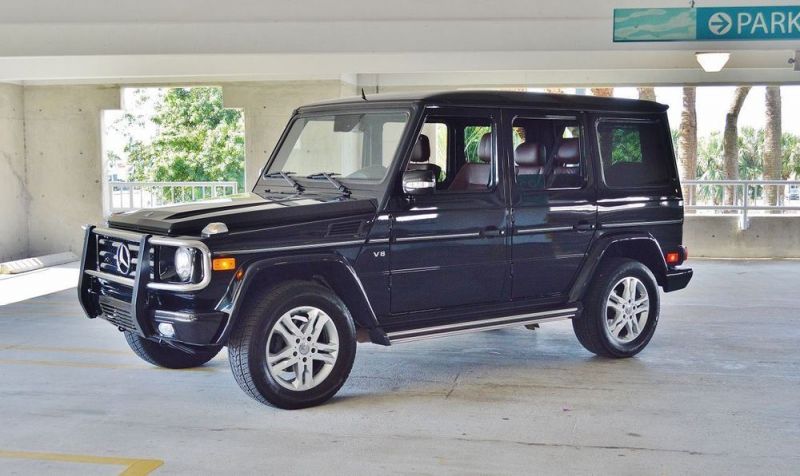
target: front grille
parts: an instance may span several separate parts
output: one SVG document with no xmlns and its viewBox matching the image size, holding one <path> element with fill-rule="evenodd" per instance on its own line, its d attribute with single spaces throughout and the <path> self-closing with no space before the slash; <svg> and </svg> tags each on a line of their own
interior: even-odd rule
<svg viewBox="0 0 800 476">
<path fill-rule="evenodd" d="M 100 296 L 99 303 L 103 313 L 102 317 L 112 323 L 127 330 L 136 330 L 136 323 L 131 311 L 131 304 L 123 301 L 106 296 Z"/>
<path fill-rule="evenodd" d="M 140 262 L 139 251 L 139 243 L 125 240 L 120 238 L 98 235 L 97 244 L 97 270 L 103 272 L 125 277 L 134 278 Z M 150 276 L 152 280 L 154 274 L 153 269 L 153 251 L 151 250 L 148 257 L 150 262 L 151 270 Z M 119 249 L 123 246 L 127 248 L 127 251 Z"/>
</svg>

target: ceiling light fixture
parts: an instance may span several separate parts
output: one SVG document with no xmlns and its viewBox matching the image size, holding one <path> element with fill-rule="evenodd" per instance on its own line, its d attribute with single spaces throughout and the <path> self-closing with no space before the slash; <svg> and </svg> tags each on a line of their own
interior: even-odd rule
<svg viewBox="0 0 800 476">
<path fill-rule="evenodd" d="M 699 52 L 695 53 L 697 61 L 705 72 L 720 72 L 726 65 L 730 57 L 730 53 L 718 52 Z"/>
</svg>

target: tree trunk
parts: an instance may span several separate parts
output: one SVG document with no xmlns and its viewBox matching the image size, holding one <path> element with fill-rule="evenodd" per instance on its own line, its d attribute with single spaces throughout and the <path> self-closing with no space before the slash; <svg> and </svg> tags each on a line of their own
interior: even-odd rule
<svg viewBox="0 0 800 476">
<path fill-rule="evenodd" d="M 614 88 L 590 88 L 591 92 L 593 96 L 608 97 L 613 97 L 614 93 Z"/>
<path fill-rule="evenodd" d="M 740 86 L 735 89 L 733 101 L 726 116 L 725 126 L 723 138 L 723 154 L 724 160 L 723 169 L 727 180 L 739 180 L 738 159 L 738 117 L 744 102 L 751 88 L 750 86 Z M 733 205 L 735 196 L 735 186 L 725 186 L 724 197 L 723 203 L 726 205 Z"/>
<path fill-rule="evenodd" d="M 681 180 L 695 180 L 697 167 L 697 126 L 696 103 L 696 87 L 683 87 L 682 96 L 683 100 L 678 140 L 678 156 L 681 175 Z M 683 195 L 685 203 L 689 205 L 695 205 L 695 200 L 694 193 L 695 187 L 691 186 L 683 186 Z"/>
<path fill-rule="evenodd" d="M 650 87 L 637 87 L 638 93 L 638 99 L 643 100 L 656 101 L 656 96 L 654 88 Z"/>
<path fill-rule="evenodd" d="M 765 98 L 766 108 L 765 142 L 764 147 L 764 180 L 780 180 L 782 177 L 782 162 L 781 139 L 782 134 L 781 113 L 781 94 L 780 87 L 776 86 L 767 86 Z M 781 186 L 766 186 L 766 196 L 768 204 L 772 206 L 778 205 L 780 196 L 783 191 Z"/>
</svg>

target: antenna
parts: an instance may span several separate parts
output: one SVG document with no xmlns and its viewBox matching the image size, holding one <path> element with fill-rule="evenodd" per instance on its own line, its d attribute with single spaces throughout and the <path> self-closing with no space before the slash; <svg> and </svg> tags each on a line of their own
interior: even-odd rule
<svg viewBox="0 0 800 476">
<path fill-rule="evenodd" d="M 367 99 L 366 97 L 364 88 L 362 86 L 361 91 L 361 95 L 362 99 L 366 101 Z"/>
</svg>

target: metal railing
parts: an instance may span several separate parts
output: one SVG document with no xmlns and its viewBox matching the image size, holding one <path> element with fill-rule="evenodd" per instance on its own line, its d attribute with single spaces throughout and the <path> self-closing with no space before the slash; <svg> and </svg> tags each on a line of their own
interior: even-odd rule
<svg viewBox="0 0 800 476">
<path fill-rule="evenodd" d="M 749 225 L 749 216 L 756 214 L 797 214 L 800 209 L 800 181 L 768 180 L 694 180 L 692 181 L 683 181 L 685 210 L 698 214 L 708 213 L 713 214 L 730 214 L 739 215 L 740 229 L 747 229 Z M 769 204 L 767 191 L 771 188 L 778 204 L 773 205 Z"/>
<path fill-rule="evenodd" d="M 238 185 L 236 181 L 216 182 L 122 182 L 114 181 L 108 183 L 108 206 L 111 213 L 119 212 L 134 209 L 155 207 L 223 197 L 238 193 Z"/>
</svg>

